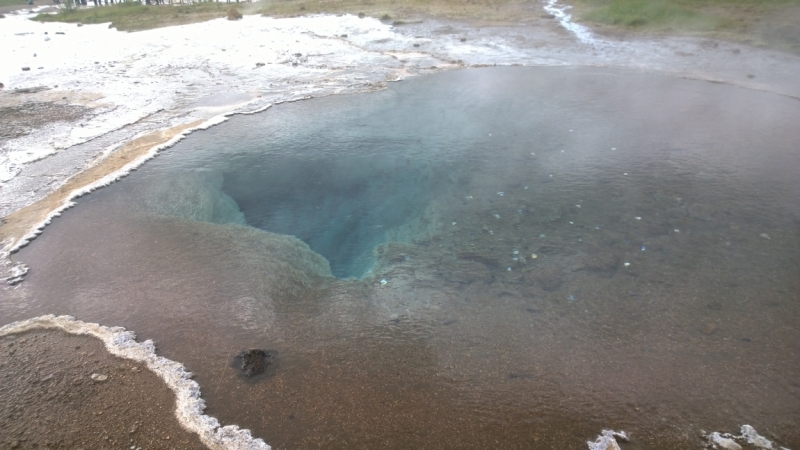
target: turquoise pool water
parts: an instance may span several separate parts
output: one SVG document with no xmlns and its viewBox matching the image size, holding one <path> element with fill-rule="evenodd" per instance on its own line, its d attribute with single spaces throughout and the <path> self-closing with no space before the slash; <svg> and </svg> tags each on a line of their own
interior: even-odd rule
<svg viewBox="0 0 800 450">
<path fill-rule="evenodd" d="M 192 135 L 119 182 L 83 198 L 16 257 L 33 267 L 27 280 L 0 305 L 3 323 L 44 313 L 68 313 L 84 320 L 124 326 L 156 341 L 161 354 L 186 364 L 200 382 L 212 416 L 249 428 L 276 448 L 581 448 L 604 428 L 624 429 L 634 437 L 630 448 L 688 448 L 698 444 L 700 430 L 735 431 L 746 422 L 786 447 L 798 446 L 800 414 L 800 261 L 799 103 L 794 99 L 723 85 L 622 70 L 594 68 L 484 68 L 411 79 L 372 94 L 329 97 L 281 105 Z M 247 384 L 229 364 L 241 348 L 275 348 L 280 366 L 272 376 Z"/>
</svg>

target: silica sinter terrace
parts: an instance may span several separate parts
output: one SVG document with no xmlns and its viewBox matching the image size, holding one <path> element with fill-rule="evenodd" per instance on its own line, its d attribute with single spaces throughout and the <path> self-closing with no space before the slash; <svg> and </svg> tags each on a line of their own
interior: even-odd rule
<svg viewBox="0 0 800 450">
<path fill-rule="evenodd" d="M 800 153 L 800 103 L 795 99 L 730 86 L 620 70 L 580 68 L 489 68 L 458 71 L 408 80 L 377 93 L 331 97 L 286 104 L 194 134 L 120 182 L 85 197 L 16 257 L 33 268 L 26 281 L 0 304 L 3 323 L 45 313 L 72 314 L 84 320 L 126 327 L 157 342 L 160 354 L 186 364 L 201 385 L 212 416 L 248 428 L 276 448 L 582 448 L 604 428 L 623 429 L 632 435 L 635 448 L 686 448 L 700 443 L 700 430 L 735 431 L 746 422 L 786 447 L 800 446 L 800 262 Z M 274 366 L 265 376 L 245 378 L 231 362 L 245 348 L 270 349 Z"/>
</svg>

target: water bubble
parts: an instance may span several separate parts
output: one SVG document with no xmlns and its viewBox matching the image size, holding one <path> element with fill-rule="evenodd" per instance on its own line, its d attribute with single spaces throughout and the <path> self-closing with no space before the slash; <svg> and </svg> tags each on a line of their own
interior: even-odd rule
<svg viewBox="0 0 800 450">
<path fill-rule="evenodd" d="M 529 188 L 528 184 L 527 186 L 526 184 L 524 187 L 525 190 L 528 190 Z"/>
<path fill-rule="evenodd" d="M 386 279 L 381 279 L 380 282 L 381 285 L 386 285 L 388 283 Z"/>
<path fill-rule="evenodd" d="M 570 294 L 566 297 L 568 300 L 569 301 L 574 301 L 575 299 L 574 295 Z"/>
<path fill-rule="evenodd" d="M 545 234 L 541 234 L 540 233 L 539 238 L 545 238 Z"/>
<path fill-rule="evenodd" d="M 499 219 L 502 217 L 497 213 L 495 213 L 493 214 L 495 218 Z"/>
<path fill-rule="evenodd" d="M 646 249 L 646 248 L 643 244 L 641 247 L 641 251 L 645 251 Z"/>
<path fill-rule="evenodd" d="M 640 216 L 636 216 L 635 219 L 638 221 L 642 219 Z"/>
<path fill-rule="evenodd" d="M 502 197 L 503 195 L 504 197 L 504 192 L 502 191 L 501 191 L 496 194 Z"/>
<path fill-rule="evenodd" d="M 507 267 L 507 271 L 512 271 L 512 268 L 511 267 Z"/>
<path fill-rule="evenodd" d="M 629 262 L 625 262 L 624 265 L 625 267 L 629 267 L 630 265 L 630 263 Z"/>
</svg>

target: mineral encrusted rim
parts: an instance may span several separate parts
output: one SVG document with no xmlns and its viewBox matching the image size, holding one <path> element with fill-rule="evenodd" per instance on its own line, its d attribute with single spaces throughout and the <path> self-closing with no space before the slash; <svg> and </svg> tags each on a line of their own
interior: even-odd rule
<svg viewBox="0 0 800 450">
<path fill-rule="evenodd" d="M 72 334 L 93 336 L 103 341 L 107 350 L 113 355 L 146 364 L 147 368 L 158 375 L 176 395 L 175 415 L 182 427 L 197 434 L 203 443 L 212 449 L 247 450 L 270 450 L 270 446 L 261 439 L 252 437 L 251 432 L 234 425 L 222 426 L 216 418 L 203 414 L 205 402 L 201 397 L 199 384 L 191 379 L 192 375 L 182 364 L 157 355 L 153 341 L 136 342 L 136 334 L 121 327 L 109 327 L 78 320 L 71 316 L 44 315 L 39 317 L 13 323 L 0 327 L 0 336 L 41 329 L 58 329 Z"/>
</svg>

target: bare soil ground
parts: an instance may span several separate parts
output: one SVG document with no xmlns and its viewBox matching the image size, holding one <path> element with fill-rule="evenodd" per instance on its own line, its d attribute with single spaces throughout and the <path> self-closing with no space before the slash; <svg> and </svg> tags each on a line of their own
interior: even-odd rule
<svg viewBox="0 0 800 450">
<path fill-rule="evenodd" d="M 41 330 L 0 338 L 0 449 L 52 448 L 149 448 L 196 449 L 205 448 L 196 435 L 183 429 L 174 416 L 175 396 L 157 376 L 140 364 L 110 355 L 98 338 L 78 336 L 55 330 Z"/>
<path fill-rule="evenodd" d="M 58 122 L 69 122 L 77 120 L 91 113 L 92 108 L 78 103 L 72 102 L 67 94 L 57 99 L 52 95 L 48 95 L 46 87 L 21 89 L 4 92 L 0 90 L 0 114 L 4 119 L 0 124 L 0 144 L 5 140 L 20 137 L 31 133 L 51 123 Z"/>
</svg>

